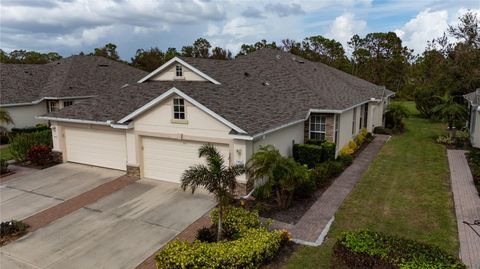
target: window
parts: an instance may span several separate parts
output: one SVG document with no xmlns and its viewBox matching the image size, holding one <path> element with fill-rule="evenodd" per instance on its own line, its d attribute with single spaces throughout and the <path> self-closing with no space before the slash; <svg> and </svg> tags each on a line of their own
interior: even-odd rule
<svg viewBox="0 0 480 269">
<path fill-rule="evenodd" d="M 185 110 L 184 99 L 182 98 L 174 98 L 173 101 L 173 118 L 175 119 L 184 120 L 185 118 Z"/>
<path fill-rule="evenodd" d="M 52 112 L 60 110 L 59 109 L 59 102 L 57 101 L 49 101 L 48 100 L 47 105 L 48 112 Z"/>
<path fill-rule="evenodd" d="M 73 101 L 64 101 L 63 104 L 64 108 L 65 107 L 73 105 Z"/>
<path fill-rule="evenodd" d="M 311 115 L 310 118 L 310 133 L 309 137 L 310 139 L 319 140 L 325 140 L 326 138 L 326 116 L 322 115 Z"/>
<path fill-rule="evenodd" d="M 368 104 L 367 102 L 364 106 L 364 118 L 363 127 L 366 128 L 367 128 L 368 120 Z"/>
<path fill-rule="evenodd" d="M 356 135 L 355 134 L 356 123 L 356 119 L 357 109 L 355 108 L 354 107 L 353 112 L 352 128 L 352 136 Z"/>
<path fill-rule="evenodd" d="M 183 72 L 182 67 L 181 65 L 176 65 L 176 75 L 177 77 L 181 77 L 183 76 Z"/>
</svg>

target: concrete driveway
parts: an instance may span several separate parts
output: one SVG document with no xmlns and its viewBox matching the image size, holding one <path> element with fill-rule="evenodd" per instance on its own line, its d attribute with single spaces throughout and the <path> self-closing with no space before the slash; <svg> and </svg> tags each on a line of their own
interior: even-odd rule
<svg viewBox="0 0 480 269">
<path fill-rule="evenodd" d="M 116 192 L 88 206 L 55 221 L 49 225 L 1 248 L 0 267 L 5 268 L 134 268 L 184 229 L 211 209 L 215 204 L 214 198 L 205 191 L 200 189 L 193 195 L 189 192 L 184 192 L 179 189 L 179 184 L 144 179 L 131 184 Z"/>
<path fill-rule="evenodd" d="M 121 171 L 95 167 L 70 163 L 64 163 L 23 176 L 16 177 L 0 184 L 0 217 L 1 221 L 12 220 L 21 220 L 41 211 L 56 205 L 68 199 L 76 196 L 84 192 L 92 189 L 102 184 L 119 177 L 126 173 Z"/>
</svg>

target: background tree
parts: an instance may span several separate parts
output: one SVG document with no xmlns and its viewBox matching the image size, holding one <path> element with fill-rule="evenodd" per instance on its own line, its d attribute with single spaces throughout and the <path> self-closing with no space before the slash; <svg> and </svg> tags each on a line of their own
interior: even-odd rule
<svg viewBox="0 0 480 269">
<path fill-rule="evenodd" d="M 312 61 L 319 61 L 335 68 L 345 71 L 350 71 L 350 64 L 343 47 L 339 42 L 333 39 L 329 39 L 319 35 L 305 38 L 302 43 L 303 50 L 305 55 L 305 58 Z"/>
<path fill-rule="evenodd" d="M 121 61 L 121 60 L 116 49 L 117 49 L 117 46 L 115 44 L 111 43 L 107 43 L 104 47 L 94 49 L 94 52 L 93 52 L 88 55 L 99 56 L 103 57 L 116 61 Z"/>
<path fill-rule="evenodd" d="M 206 158 L 206 165 L 202 164 L 199 164 L 192 166 L 184 172 L 181 178 L 181 186 L 184 191 L 188 188 L 190 188 L 193 194 L 199 186 L 205 187 L 209 192 L 214 194 L 218 203 L 219 215 L 217 241 L 219 241 L 222 237 L 222 227 L 223 209 L 231 200 L 236 184 L 236 177 L 241 175 L 245 172 L 244 165 L 235 165 L 227 167 L 224 159 L 217 149 L 213 145 L 207 144 L 199 148 L 199 158 Z"/>
<path fill-rule="evenodd" d="M 19 64 L 43 64 L 51 62 L 56 61 L 62 58 L 58 53 L 54 52 L 42 53 L 33 51 L 19 50 L 14 50 L 8 53 L 0 49 L 0 63 Z"/>
<path fill-rule="evenodd" d="M 142 70 L 150 72 L 154 70 L 159 67 L 166 62 L 165 53 L 156 47 L 157 48 L 150 48 L 149 50 L 139 49 L 136 52 L 135 56 L 131 60 L 131 65 Z"/>
<path fill-rule="evenodd" d="M 433 112 L 437 114 L 438 118 L 442 120 L 448 124 L 449 132 L 451 139 L 455 136 L 454 126 L 457 121 L 465 122 L 468 114 L 467 110 L 465 106 L 456 102 L 453 97 L 449 95 L 446 95 L 442 97 L 436 97 L 440 100 L 440 104 L 433 108 Z"/>
<path fill-rule="evenodd" d="M 231 51 L 218 47 L 214 47 L 216 48 L 212 49 L 212 53 L 210 57 L 210 58 L 218 60 L 231 60 L 233 59 Z"/>
<path fill-rule="evenodd" d="M 239 53 L 235 56 L 237 57 L 242 55 L 246 55 L 260 49 L 266 48 L 279 49 L 275 42 L 268 43 L 265 39 L 262 39 L 262 40 L 253 44 L 242 44 Z"/>
<path fill-rule="evenodd" d="M 14 122 L 9 113 L 7 110 L 0 108 L 0 123 L 2 124 L 6 124 L 6 125 L 10 124 L 14 124 Z"/>
</svg>

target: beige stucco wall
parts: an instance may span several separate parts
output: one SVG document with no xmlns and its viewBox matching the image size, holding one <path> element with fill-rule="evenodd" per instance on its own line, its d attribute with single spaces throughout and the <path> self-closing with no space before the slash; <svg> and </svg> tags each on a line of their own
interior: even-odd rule
<svg viewBox="0 0 480 269">
<path fill-rule="evenodd" d="M 261 146 L 268 145 L 272 145 L 279 150 L 282 155 L 290 157 L 292 156 L 292 147 L 294 143 L 298 144 L 304 142 L 304 121 L 296 124 L 262 136 L 252 142 L 253 149 L 249 152 L 254 152 L 258 150 Z"/>
<path fill-rule="evenodd" d="M 383 126 L 383 117 L 384 107 L 383 102 L 370 102 L 369 105 L 369 110 L 368 131 L 372 132 L 375 127 L 379 126 Z"/>
<path fill-rule="evenodd" d="M 193 81 L 206 81 L 204 78 L 196 74 L 196 73 L 184 66 L 182 66 L 183 76 L 184 77 L 177 77 L 176 74 L 176 65 L 178 64 L 172 64 L 172 65 L 159 74 L 151 78 L 151 80 L 160 81 L 182 80 Z"/>
<path fill-rule="evenodd" d="M 337 151 L 338 151 L 349 142 L 352 138 L 352 127 L 353 113 L 353 109 L 349 109 L 351 110 L 346 111 L 341 114 L 340 114 L 339 135 L 337 146 Z"/>
<path fill-rule="evenodd" d="M 473 147 L 475 147 L 479 148 L 480 146 L 480 112 L 477 110 L 475 110 L 475 125 L 473 131 L 471 131 L 471 143 Z"/>
<path fill-rule="evenodd" d="M 10 130 L 12 128 L 21 128 L 34 126 L 41 123 L 45 124 L 46 122 L 45 120 L 41 120 L 35 119 L 35 116 L 43 115 L 47 113 L 47 107 L 45 102 L 40 102 L 39 104 L 33 105 L 20 106 L 10 107 L 2 107 L 7 111 L 8 111 L 14 122 L 14 125 L 5 126 Z"/>
</svg>

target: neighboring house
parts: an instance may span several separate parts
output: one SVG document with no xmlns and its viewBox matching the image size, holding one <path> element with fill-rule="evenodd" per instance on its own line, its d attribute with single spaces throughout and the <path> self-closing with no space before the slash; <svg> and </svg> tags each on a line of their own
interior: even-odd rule
<svg viewBox="0 0 480 269">
<path fill-rule="evenodd" d="M 127 83 L 135 82 L 148 73 L 118 62 L 96 56 L 72 56 L 47 64 L 0 64 L 0 106 L 10 113 L 15 125 L 9 125 L 8 129 L 15 127 L 20 128 L 33 126 L 39 123 L 46 123 L 45 120 L 36 119 L 35 116 L 41 115 L 61 109 L 81 100 L 97 96 L 107 90 L 117 90 Z"/>
<path fill-rule="evenodd" d="M 124 87 L 117 92 L 89 100 L 39 118 L 52 121 L 54 150 L 62 160 L 124 170 L 131 176 L 179 182 L 182 173 L 191 165 L 198 162 L 198 146 L 207 143 L 214 144 L 223 154 L 229 163 L 245 163 L 261 145 L 273 144 L 283 155 L 291 156 L 293 143 L 302 143 L 307 139 L 323 139 L 337 143 L 337 152 L 363 128 L 372 131 L 374 127 L 382 125 L 384 110 L 393 92 L 320 63 L 311 62 L 289 53 L 271 49 L 263 49 L 230 61 L 176 57 L 141 79 L 137 84 Z"/>
<path fill-rule="evenodd" d="M 470 134 L 470 140 L 473 147 L 480 148 L 480 88 L 474 92 L 464 95 L 464 98 L 469 101 L 468 104 L 469 117 L 468 126 Z"/>
</svg>

